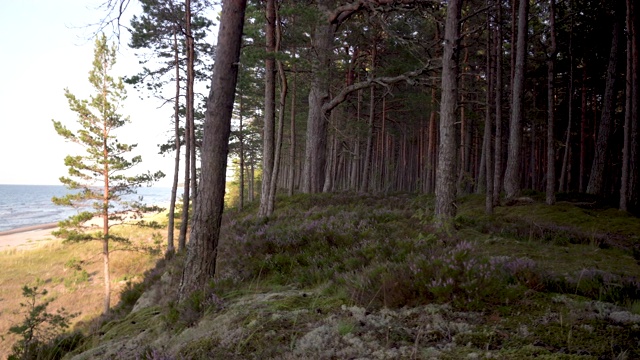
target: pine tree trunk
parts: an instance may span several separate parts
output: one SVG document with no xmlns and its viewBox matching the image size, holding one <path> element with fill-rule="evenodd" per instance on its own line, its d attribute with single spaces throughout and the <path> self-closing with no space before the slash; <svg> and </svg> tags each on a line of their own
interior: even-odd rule
<svg viewBox="0 0 640 360">
<path fill-rule="evenodd" d="M 503 41 L 502 28 L 502 11 L 501 4 L 497 4 L 497 11 L 496 40 L 495 44 L 496 58 L 495 85 L 495 147 L 494 152 L 495 160 L 493 182 L 493 203 L 495 207 L 500 204 L 500 194 L 502 190 L 502 129 L 503 125 L 502 114 L 502 79 L 503 71 L 502 67 L 503 51 L 502 45 Z"/>
<path fill-rule="evenodd" d="M 266 3 L 266 23 L 265 27 L 266 41 L 265 76 L 265 96 L 263 129 L 262 186 L 258 216 L 264 217 L 269 215 L 269 208 L 270 190 L 274 163 L 275 127 L 275 80 L 276 70 L 275 61 L 276 39 L 275 33 L 276 21 L 275 0 L 268 0 Z"/>
<path fill-rule="evenodd" d="M 585 171 L 586 155 L 586 146 L 587 136 L 586 132 L 587 120 L 587 91 L 586 86 L 587 76 L 586 65 L 583 64 L 582 86 L 581 91 L 581 111 L 580 134 L 580 143 L 579 166 L 579 192 L 584 194 L 585 190 L 585 184 L 584 184 L 586 169 Z"/>
<path fill-rule="evenodd" d="M 180 287 L 180 298 L 184 299 L 195 290 L 201 290 L 215 274 L 220 228 L 224 203 L 227 156 L 232 114 L 238 70 L 238 65 L 246 4 L 246 0 L 223 0 L 217 46 L 216 61 L 214 65 L 211 87 L 205 117 L 202 157 L 202 180 L 199 200 L 196 204 L 191 235 Z"/>
<path fill-rule="evenodd" d="M 185 148 L 184 171 L 182 208 L 181 221 L 178 243 L 178 252 L 183 252 L 186 248 L 186 242 L 189 220 L 190 196 L 190 190 L 191 180 L 190 182 L 191 171 L 190 167 L 191 161 L 191 145 L 192 147 L 190 125 L 187 117 L 185 120 L 185 129 L 184 136 Z"/>
<path fill-rule="evenodd" d="M 569 40 L 569 72 L 568 95 L 567 105 L 568 109 L 567 121 L 566 138 L 564 149 L 563 159 L 559 183 L 559 192 L 563 192 L 568 191 L 571 178 L 570 174 L 571 170 L 570 158 L 571 150 L 571 137 L 573 117 L 573 99 L 574 85 L 573 81 L 574 79 L 573 56 L 573 17 L 570 21 Z M 570 0 L 570 12 L 573 6 L 573 1 Z"/>
<path fill-rule="evenodd" d="M 588 185 L 587 186 L 587 194 L 603 195 L 604 176 L 608 147 L 609 137 L 611 130 L 611 125 L 614 102 L 614 94 L 619 37 L 620 29 L 620 23 L 616 21 L 613 28 L 612 42 L 607 71 L 605 90 L 603 101 L 603 109 L 598 131 L 597 141 L 595 147 L 595 153 Z"/>
<path fill-rule="evenodd" d="M 640 148 L 638 128 L 640 121 L 638 117 L 638 104 L 639 100 L 638 87 L 638 38 L 637 33 L 638 25 L 638 21 L 635 10 L 637 5 L 632 2 L 632 22 L 633 26 L 632 31 L 632 83 L 631 122 L 630 147 L 629 166 L 629 183 L 628 196 L 630 204 L 627 204 L 637 211 L 640 204 L 639 194 L 640 182 L 640 168 L 639 164 L 640 160 L 639 155 Z"/>
<path fill-rule="evenodd" d="M 195 123 L 195 101 L 194 97 L 195 65 L 194 39 L 192 34 L 191 13 L 191 5 L 190 0 L 185 1 L 186 8 L 185 17 L 186 26 L 187 62 L 187 86 L 186 91 L 187 101 L 186 116 L 189 123 L 190 156 L 190 160 L 189 164 L 191 173 L 190 178 L 190 195 L 192 208 L 195 208 L 197 200 L 197 165 L 196 146 Z"/>
<path fill-rule="evenodd" d="M 431 101 L 432 110 L 430 114 L 428 135 L 427 170 L 426 184 L 427 182 L 426 193 L 430 194 L 435 192 L 435 173 L 437 165 L 437 129 L 436 118 L 437 114 L 436 107 L 437 104 L 436 99 L 436 86 L 432 87 L 431 95 L 432 103 Z"/>
<path fill-rule="evenodd" d="M 449 227 L 455 212 L 455 192 L 456 148 L 455 129 L 456 111 L 458 91 L 457 86 L 459 48 L 458 50 L 459 31 L 459 22 L 461 14 L 462 0 L 450 0 L 447 5 L 447 11 L 445 27 L 442 78 L 442 92 L 440 110 L 441 117 L 440 126 L 440 141 L 436 179 L 436 199 L 435 214 L 436 226 L 441 229 L 445 229 Z"/>
<path fill-rule="evenodd" d="M 176 83 L 174 109 L 174 122 L 175 150 L 174 175 L 172 185 L 168 219 L 167 250 L 165 254 L 165 258 L 171 258 L 175 252 L 174 240 L 175 220 L 175 209 L 177 194 L 177 190 L 179 179 L 180 157 L 181 142 L 180 141 L 179 111 L 180 95 L 180 78 L 179 55 L 179 51 L 177 37 L 177 31 L 175 28 L 173 32 L 174 48 L 174 61 L 176 73 Z"/>
<path fill-rule="evenodd" d="M 373 84 L 370 88 L 370 99 L 369 118 L 367 130 L 367 143 L 365 152 L 364 167 L 362 174 L 362 180 L 360 186 L 360 192 L 364 193 L 368 192 L 369 188 L 369 183 L 371 174 L 371 168 L 370 164 L 372 160 L 373 140 L 373 124 L 375 116 L 375 90 Z"/>
<path fill-rule="evenodd" d="M 295 165 L 296 159 L 295 155 L 296 141 L 296 126 L 295 122 L 296 116 L 296 102 L 297 80 L 297 72 L 296 65 L 295 62 L 292 66 L 293 78 L 292 86 L 291 103 L 290 128 L 290 138 L 289 161 L 290 165 L 289 170 L 289 186 L 288 193 L 290 197 L 294 194 L 295 184 Z M 296 53 L 294 48 L 293 55 L 294 57 Z"/>
<path fill-rule="evenodd" d="M 555 24 L 555 0 L 550 0 L 549 25 L 550 23 L 550 38 L 551 44 L 549 51 L 547 62 L 547 76 L 548 80 L 547 87 L 548 94 L 547 99 L 548 112 L 547 127 L 547 160 L 546 193 L 546 203 L 552 206 L 555 202 L 555 147 L 554 145 L 555 141 L 554 137 L 555 115 L 554 86 L 555 74 L 555 60 L 557 52 Z"/>
<path fill-rule="evenodd" d="M 276 64 L 277 70 L 280 80 L 280 92 L 279 107 L 278 126 L 276 135 L 273 165 L 270 182 L 266 216 L 271 216 L 274 210 L 277 190 L 277 184 L 279 177 L 281 158 L 281 153 L 283 140 L 286 100 L 288 92 L 288 84 L 284 68 L 281 61 L 277 59 Z M 275 49 L 276 53 L 280 51 L 280 44 L 282 38 L 279 15 L 275 9 L 275 5 L 274 4 L 275 22 L 275 43 L 276 41 Z"/>
<path fill-rule="evenodd" d="M 486 72 L 487 86 L 485 106 L 485 121 L 483 141 L 483 156 L 480 157 L 485 161 L 481 161 L 480 166 L 485 168 L 486 179 L 485 184 L 485 211 L 488 215 L 493 213 L 493 177 L 492 156 L 491 152 L 492 146 L 491 142 L 492 134 L 492 107 L 491 109 L 493 90 L 493 76 L 491 56 L 492 52 L 490 12 L 487 12 L 487 21 L 486 66 Z M 490 2 L 487 0 L 487 4 Z"/>
<path fill-rule="evenodd" d="M 323 16 L 316 25 L 313 37 L 313 52 L 315 56 L 312 60 L 311 69 L 312 75 L 309 97 L 309 105 L 306 136 L 306 143 L 304 163 L 302 178 L 302 193 L 318 193 L 323 187 L 324 173 L 326 158 L 327 128 L 326 130 L 327 115 L 322 108 L 329 96 L 329 83 L 328 74 L 330 55 L 332 51 L 333 33 L 333 27 Z M 327 0 L 318 0 L 318 9 L 320 14 L 328 14 L 331 1 Z"/>
<path fill-rule="evenodd" d="M 625 99 L 625 112 L 624 121 L 623 144 L 621 180 L 619 206 L 620 210 L 627 211 L 629 202 L 630 157 L 631 135 L 631 124 L 633 117 L 633 88 L 636 84 L 633 83 L 633 73 L 634 69 L 633 64 L 633 35 L 635 31 L 633 20 L 634 5 L 631 0 L 626 0 L 626 27 L 627 31 L 626 58 L 626 76 Z"/>
<path fill-rule="evenodd" d="M 519 196 L 521 190 L 520 175 L 522 136 L 523 107 L 524 87 L 524 76 L 526 57 L 528 25 L 528 13 L 529 1 L 525 0 L 521 0 L 518 13 L 518 36 L 514 76 L 513 80 L 511 113 L 507 163 L 504 181 L 504 186 L 507 199 L 512 199 Z"/>
<path fill-rule="evenodd" d="M 245 192 L 245 156 L 244 145 L 243 122 L 243 110 L 244 112 L 243 103 L 243 95 L 240 91 L 239 98 L 239 150 L 239 210 L 243 210 L 244 206 Z"/>
<path fill-rule="evenodd" d="M 281 61 L 277 61 L 277 67 L 281 85 L 280 90 L 278 126 L 276 136 L 274 156 L 273 167 L 269 191 L 268 206 L 266 216 L 271 216 L 274 212 L 277 189 L 277 183 L 279 176 L 283 138 L 285 114 L 286 100 L 288 92 L 288 86 L 285 72 Z"/>
</svg>

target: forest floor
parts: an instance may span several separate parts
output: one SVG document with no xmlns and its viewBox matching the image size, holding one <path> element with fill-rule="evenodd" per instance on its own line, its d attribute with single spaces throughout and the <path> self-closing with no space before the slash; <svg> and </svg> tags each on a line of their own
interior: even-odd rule
<svg viewBox="0 0 640 360">
<path fill-rule="evenodd" d="M 83 343 L 65 357 L 74 359 L 119 358 L 165 359 L 598 359 L 640 359 L 640 221 L 632 215 L 589 201 L 560 195 L 558 205 L 547 206 L 537 194 L 513 205 L 497 207 L 493 215 L 484 215 L 484 197 L 470 195 L 457 201 L 458 216 L 449 231 L 437 231 L 432 227 L 433 198 L 425 195 L 394 194 L 385 196 L 349 194 L 322 194 L 279 197 L 273 217 L 257 218 L 257 203 L 240 212 L 229 210 L 224 221 L 216 280 L 179 303 L 177 297 L 184 254 L 179 254 L 170 261 L 161 261 L 146 274 L 145 281 L 128 288 L 111 316 L 94 320 L 93 330 L 85 330 Z"/>
</svg>

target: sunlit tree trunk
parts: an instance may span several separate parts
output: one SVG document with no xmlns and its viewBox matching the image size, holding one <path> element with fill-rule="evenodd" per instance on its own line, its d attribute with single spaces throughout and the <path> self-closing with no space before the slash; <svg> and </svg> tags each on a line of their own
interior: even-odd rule
<svg viewBox="0 0 640 360">
<path fill-rule="evenodd" d="M 179 114 L 180 94 L 180 81 L 179 52 L 177 37 L 177 31 L 175 28 L 173 32 L 174 48 L 174 58 L 176 82 L 174 105 L 174 126 L 175 146 L 174 177 L 173 177 L 168 219 L 167 248 L 165 256 L 168 258 L 172 257 L 175 251 L 174 241 L 175 217 L 175 208 L 177 195 L 177 191 L 179 179 L 180 157 L 181 144 L 180 137 L 180 129 L 179 122 L 180 118 Z"/>
</svg>

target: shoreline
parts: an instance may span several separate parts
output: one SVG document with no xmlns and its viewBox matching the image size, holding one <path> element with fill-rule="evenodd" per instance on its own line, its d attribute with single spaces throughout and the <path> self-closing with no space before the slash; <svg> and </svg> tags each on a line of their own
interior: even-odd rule
<svg viewBox="0 0 640 360">
<path fill-rule="evenodd" d="M 58 227 L 58 222 L 48 223 L 35 225 L 25 226 L 13 229 L 8 230 L 0 231 L 0 237 L 3 236 L 16 234 L 35 231 L 42 230 L 50 230 Z"/>
</svg>

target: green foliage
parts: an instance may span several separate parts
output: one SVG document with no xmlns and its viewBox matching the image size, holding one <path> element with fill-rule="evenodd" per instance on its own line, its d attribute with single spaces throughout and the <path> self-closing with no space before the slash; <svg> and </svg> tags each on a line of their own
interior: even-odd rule
<svg viewBox="0 0 640 360">
<path fill-rule="evenodd" d="M 45 298 L 48 293 L 46 289 L 39 290 L 37 285 L 32 287 L 25 285 L 22 289 L 22 294 L 26 301 L 20 305 L 25 313 L 24 319 L 20 324 L 10 327 L 9 332 L 18 335 L 19 339 L 12 347 L 13 352 L 8 359 L 54 359 L 61 358 L 63 354 L 74 349 L 80 342 L 82 336 L 77 333 L 61 336 L 62 332 L 69 327 L 69 321 L 78 314 L 68 314 L 64 309 L 60 309 L 54 314 L 47 312 L 47 308 L 52 300 Z"/>
<path fill-rule="evenodd" d="M 123 174 L 142 161 L 141 156 L 135 156 L 130 159 L 124 157 L 137 146 L 120 143 L 114 131 L 129 122 L 129 118 L 118 113 L 126 95 L 122 80 L 113 78 L 110 72 L 116 61 L 116 48 L 107 44 L 106 35 L 96 37 L 93 66 L 89 76 L 89 81 L 95 93 L 88 99 L 79 99 L 66 88 L 65 93 L 70 109 L 77 114 L 79 129 L 73 132 L 59 121 L 53 121 L 55 131 L 66 140 L 80 145 L 85 151 L 84 155 L 70 155 L 65 158 L 65 164 L 68 168 L 68 176 L 61 176 L 60 181 L 73 192 L 63 197 L 55 197 L 51 200 L 58 205 L 78 207 L 85 210 L 60 223 L 60 230 L 54 234 L 75 242 L 94 239 L 109 240 L 108 228 L 103 227 L 102 231 L 86 232 L 81 228 L 82 224 L 96 215 L 107 217 L 111 221 L 123 221 L 123 210 L 142 208 L 140 202 L 125 202 L 121 197 L 127 194 L 135 193 L 135 189 L 144 184 L 149 184 L 163 176 L 161 172 L 132 176 Z M 112 240 L 123 240 L 115 237 Z"/>
</svg>

